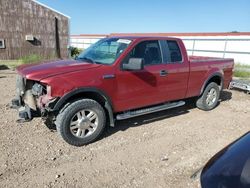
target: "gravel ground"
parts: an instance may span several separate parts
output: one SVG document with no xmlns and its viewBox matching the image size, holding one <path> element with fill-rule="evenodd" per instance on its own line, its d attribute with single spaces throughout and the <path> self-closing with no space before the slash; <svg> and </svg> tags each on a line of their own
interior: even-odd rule
<svg viewBox="0 0 250 188">
<path fill-rule="evenodd" d="M 189 177 L 199 169 L 217 152 L 225 146 L 248 131 L 250 126 L 250 95 L 237 91 L 223 91 L 221 101 L 217 108 L 209 112 L 200 111 L 189 102 L 187 106 L 117 122 L 115 128 L 108 128 L 100 140 L 92 144 L 82 147 L 74 147 L 65 143 L 54 130 L 47 128 L 41 119 L 35 119 L 31 122 L 23 124 L 16 124 L 17 111 L 8 108 L 8 103 L 15 94 L 15 73 L 11 71 L 0 71 L 0 93 L 1 97 L 0 106 L 0 187 L 101 187 L 165 187 L 176 187 L 199 187 L 199 178 L 193 179 Z"/>
</svg>

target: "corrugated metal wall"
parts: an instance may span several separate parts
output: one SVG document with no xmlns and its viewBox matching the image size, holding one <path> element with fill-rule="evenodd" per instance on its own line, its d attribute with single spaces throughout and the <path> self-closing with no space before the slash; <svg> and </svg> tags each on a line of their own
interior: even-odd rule
<svg viewBox="0 0 250 188">
<path fill-rule="evenodd" d="M 67 48 L 69 37 L 69 19 L 65 16 L 51 10 L 31 0 L 0 0 L 0 39 L 4 39 L 5 43 L 5 48 L 0 50 L 0 60 L 7 59 L 18 59 L 24 56 L 31 54 L 36 54 L 40 55 L 45 58 L 52 58 L 56 56 L 55 17 L 58 19 L 58 28 L 60 48 L 61 57 L 64 58 L 68 57 L 68 53 Z M 33 35 L 36 40 L 32 42 L 26 41 L 25 36 L 27 35 Z"/>
<path fill-rule="evenodd" d="M 248 36 L 220 36 L 214 37 L 216 36 L 210 37 L 182 37 L 183 40 L 187 49 L 189 55 L 200 56 L 207 56 L 225 58 L 234 58 L 234 59 L 236 63 L 246 64 L 250 65 L 250 35 Z"/>
</svg>

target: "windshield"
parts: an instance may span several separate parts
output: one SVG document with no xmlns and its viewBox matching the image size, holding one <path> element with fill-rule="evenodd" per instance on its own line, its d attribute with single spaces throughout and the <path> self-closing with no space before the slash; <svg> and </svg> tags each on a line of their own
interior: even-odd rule
<svg viewBox="0 0 250 188">
<path fill-rule="evenodd" d="M 105 64 L 111 64 L 115 62 L 115 61 L 122 53 L 128 46 L 131 42 L 131 40 L 118 38 L 106 38 L 99 41 L 92 45 L 81 53 L 76 59 L 77 60 L 87 61 L 92 63 Z"/>
</svg>

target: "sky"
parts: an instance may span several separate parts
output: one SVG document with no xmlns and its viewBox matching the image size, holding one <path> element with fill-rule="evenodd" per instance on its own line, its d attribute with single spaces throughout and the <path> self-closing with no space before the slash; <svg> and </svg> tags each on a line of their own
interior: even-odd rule
<svg viewBox="0 0 250 188">
<path fill-rule="evenodd" d="M 250 0 L 37 0 L 40 2 L 65 14 L 71 17 L 70 22 L 71 26 L 70 29 L 71 34 L 98 34 L 121 33 L 125 33 L 176 32 L 229 32 L 233 31 L 246 32 L 250 32 Z"/>
</svg>

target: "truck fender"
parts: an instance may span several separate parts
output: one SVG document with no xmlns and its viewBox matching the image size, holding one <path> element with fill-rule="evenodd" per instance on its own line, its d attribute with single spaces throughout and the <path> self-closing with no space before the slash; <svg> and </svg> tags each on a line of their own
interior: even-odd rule
<svg viewBox="0 0 250 188">
<path fill-rule="evenodd" d="M 84 93 L 89 93 L 87 92 L 95 93 L 99 96 L 104 100 L 104 104 L 103 106 L 107 111 L 109 116 L 110 126 L 114 127 L 114 123 L 113 110 L 112 102 L 110 98 L 101 90 L 96 88 L 78 88 L 66 94 L 59 99 L 56 103 L 53 109 L 53 111 L 59 111 L 68 100 L 73 97 L 79 94 L 83 94 L 81 95 L 84 96 Z"/>
<path fill-rule="evenodd" d="M 203 84 L 200 91 L 200 96 L 202 94 L 205 89 L 207 85 L 213 77 L 218 76 L 220 77 L 221 81 L 220 86 L 220 90 L 222 90 L 223 86 L 223 74 L 219 72 L 217 72 L 212 74 L 206 79 L 206 80 Z"/>
</svg>

